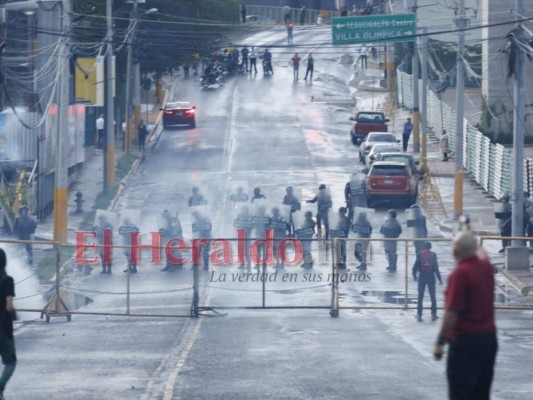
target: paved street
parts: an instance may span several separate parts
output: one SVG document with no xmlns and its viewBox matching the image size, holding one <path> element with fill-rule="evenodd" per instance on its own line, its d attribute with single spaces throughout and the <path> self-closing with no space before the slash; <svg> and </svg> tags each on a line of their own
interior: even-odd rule
<svg viewBox="0 0 533 400">
<path fill-rule="evenodd" d="M 367 280 L 341 282 L 340 318 L 330 318 L 328 308 L 331 303 L 331 250 L 314 242 L 315 269 L 305 272 L 297 266 L 285 269 L 295 276 L 285 283 L 269 266 L 264 300 L 267 307 L 311 307 L 307 309 L 279 310 L 235 309 L 231 307 L 260 307 L 263 303 L 262 283 L 247 279 L 244 283 L 232 277 L 240 272 L 235 263 L 202 273 L 200 306 L 218 308 L 220 315 L 206 310 L 199 319 L 74 315 L 71 323 L 62 318 L 53 318 L 49 325 L 39 320 L 25 324 L 16 331 L 20 363 L 5 396 L 16 399 L 349 399 L 442 399 L 446 397 L 445 364 L 433 361 L 431 352 L 439 324 L 430 322 L 427 309 L 424 323 L 415 322 L 416 289 L 411 276 L 414 248 L 399 244 L 399 271 L 394 274 L 387 272 L 382 242 L 372 242 Z M 265 31 L 245 40 L 248 45 L 273 46 L 274 76 L 264 77 L 261 71 L 229 79 L 223 88 L 201 89 L 197 78 L 168 77 L 169 100 L 188 100 L 197 106 L 197 129 L 165 129 L 144 156 L 144 160 L 129 181 L 115 211 L 140 210 L 142 232 L 157 230 L 159 214 L 166 209 L 179 213 L 186 239 L 192 236 L 191 217 L 187 202 L 193 186 L 199 186 L 208 200 L 215 236 L 234 239 L 234 207 L 228 202 L 231 191 L 239 182 L 248 184 L 249 192 L 259 185 L 271 206 L 280 204 L 287 185 L 299 189 L 303 201 L 312 198 L 321 182 L 331 189 L 334 211 L 344 204 L 344 186 L 352 172 L 362 168 L 357 159 L 357 148 L 349 142 L 350 117 L 355 109 L 345 101 L 352 95 L 346 83 L 352 76 L 353 66 L 340 64 L 337 59 L 351 48 L 319 47 L 331 37 L 329 28 L 312 28 L 294 33 L 294 47 L 276 47 L 286 42 L 285 30 Z M 533 387 L 528 369 L 533 345 L 533 312 L 499 311 L 500 349 L 494 386 L 494 399 L 530 399 Z M 130 311 L 141 314 L 188 314 L 192 297 L 191 262 L 186 265 L 187 271 L 166 274 L 146 260 L 129 282 L 132 292 Z M 87 297 L 90 303 L 79 310 L 94 313 L 122 313 L 126 311 L 124 257 L 118 260 L 111 276 L 100 275 L 96 268 L 88 275 L 74 273 L 64 287 Z M 444 281 L 453 267 L 448 239 L 436 225 L 430 224 L 429 233 L 438 256 Z M 383 106 L 387 97 L 381 92 L 356 92 L 357 108 Z M 499 276 L 498 304 L 513 304 L 519 294 Z M 314 82 L 304 81 L 306 55 L 312 50 L 316 60 Z M 299 81 L 293 81 L 289 60 L 296 51 L 303 59 Z M 380 238 L 379 229 L 389 204 L 372 214 L 373 237 Z M 438 186 L 446 200 L 452 194 L 453 178 L 441 179 Z M 398 137 L 406 111 L 398 111 L 392 124 Z M 355 266 L 352 241 L 348 248 L 351 273 Z M 373 66 L 361 80 L 381 73 Z M 402 209 L 398 218 L 405 230 L 405 216 Z M 438 302 L 442 305 L 443 287 L 438 287 Z M 315 211 L 317 206 L 302 204 L 303 208 Z M 406 297 L 409 308 L 402 310 Z"/>
</svg>

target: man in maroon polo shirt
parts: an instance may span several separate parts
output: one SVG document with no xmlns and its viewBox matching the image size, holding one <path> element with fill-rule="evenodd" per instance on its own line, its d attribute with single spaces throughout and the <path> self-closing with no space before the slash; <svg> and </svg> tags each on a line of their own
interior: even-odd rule
<svg viewBox="0 0 533 400">
<path fill-rule="evenodd" d="M 496 328 L 494 318 L 494 271 L 486 255 L 478 245 L 477 239 L 472 233 L 462 232 L 456 236 L 453 242 L 453 253 L 457 266 L 450 275 L 445 296 L 445 314 L 442 325 L 433 354 L 438 361 L 442 358 L 444 345 L 449 342 L 447 366 L 447 375 L 450 400 L 465 400 L 470 399 L 489 400 L 497 349 Z"/>
</svg>

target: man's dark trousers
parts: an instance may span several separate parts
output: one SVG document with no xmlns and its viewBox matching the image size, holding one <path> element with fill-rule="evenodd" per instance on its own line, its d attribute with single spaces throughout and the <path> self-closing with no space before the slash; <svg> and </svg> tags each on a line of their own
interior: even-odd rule
<svg viewBox="0 0 533 400">
<path fill-rule="evenodd" d="M 494 367 L 498 345 L 495 334 L 481 334 L 479 335 L 463 335 L 453 338 L 450 343 L 447 364 L 447 377 L 449 385 L 449 400 L 489 400 Z"/>
<path fill-rule="evenodd" d="M 431 303 L 431 314 L 436 316 L 436 301 L 435 288 L 436 284 L 434 276 L 433 279 L 420 276 L 418 279 L 418 293 L 417 314 L 421 317 L 423 310 L 422 308 L 425 289 L 426 285 L 427 285 L 430 297 Z"/>
</svg>

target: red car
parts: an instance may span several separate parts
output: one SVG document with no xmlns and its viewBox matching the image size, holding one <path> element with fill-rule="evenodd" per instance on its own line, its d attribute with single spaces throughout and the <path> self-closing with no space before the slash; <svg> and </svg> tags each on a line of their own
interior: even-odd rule
<svg viewBox="0 0 533 400">
<path fill-rule="evenodd" d="M 402 162 L 395 162 L 375 161 L 370 168 L 366 179 L 367 199 L 367 203 L 368 207 L 372 207 L 377 202 L 401 201 L 408 207 L 416 202 L 418 191 L 418 177 L 412 173 L 410 166 Z"/>
<path fill-rule="evenodd" d="M 163 112 L 162 120 L 164 129 L 177 125 L 189 125 L 192 129 L 196 126 L 195 122 L 196 106 L 191 105 L 191 103 L 187 102 L 168 102 L 162 110 Z"/>
</svg>

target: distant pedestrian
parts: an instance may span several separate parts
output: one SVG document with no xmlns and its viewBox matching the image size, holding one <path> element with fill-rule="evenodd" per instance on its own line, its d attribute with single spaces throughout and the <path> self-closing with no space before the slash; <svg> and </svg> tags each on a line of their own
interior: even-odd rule
<svg viewBox="0 0 533 400">
<path fill-rule="evenodd" d="M 402 229 L 400 224 L 397 219 L 397 211 L 392 209 L 387 211 L 386 218 L 382 226 L 381 227 L 380 232 L 385 238 L 390 239 L 396 239 L 402 234 Z M 393 240 L 385 240 L 384 243 L 384 249 L 388 264 L 387 270 L 391 272 L 395 272 L 397 268 L 397 241 Z"/>
<path fill-rule="evenodd" d="M 311 82 L 313 78 L 314 64 L 314 59 L 312 53 L 309 53 L 309 55 L 307 61 L 307 65 L 306 72 L 304 80 L 307 80 L 308 75 L 310 76 L 310 80 Z"/>
<path fill-rule="evenodd" d="M 291 7 L 290 9 L 289 5 L 286 5 L 282 8 L 282 12 L 284 17 L 284 24 L 286 25 L 291 18 Z"/>
<path fill-rule="evenodd" d="M 248 72 L 249 66 L 248 58 L 250 52 L 247 46 L 244 46 L 242 50 L 241 49 L 242 66 L 243 66 L 245 71 Z"/>
<path fill-rule="evenodd" d="M 31 241 L 35 232 L 37 225 L 37 221 L 29 215 L 29 211 L 28 206 L 24 205 L 19 208 L 19 215 L 16 219 L 14 225 L 14 232 L 18 240 L 25 241 Z M 26 251 L 28 264 L 31 266 L 33 265 L 33 250 L 32 243 L 24 243 L 23 245 Z"/>
<path fill-rule="evenodd" d="M 247 10 L 245 4 L 243 4 L 241 5 L 241 9 L 240 11 L 241 15 L 242 23 L 246 23 Z"/>
<path fill-rule="evenodd" d="M 321 237 L 322 235 L 322 224 L 324 225 L 325 231 L 325 239 L 327 240 L 329 237 L 329 212 L 332 207 L 332 201 L 331 196 L 326 188 L 326 184 L 321 184 L 319 187 L 319 191 L 316 196 L 312 199 L 307 201 L 307 203 L 317 203 L 317 214 L 316 214 L 318 230 L 318 236 Z"/>
<path fill-rule="evenodd" d="M 299 12 L 299 19 L 300 25 L 304 25 L 306 20 L 306 16 L 307 10 L 305 6 L 306 5 L 302 5 Z"/>
<path fill-rule="evenodd" d="M 143 119 L 140 119 L 138 127 L 138 147 L 139 151 L 141 151 L 145 149 L 145 145 L 146 139 L 148 135 L 148 130 L 145 123 Z"/>
<path fill-rule="evenodd" d="M 442 161 L 446 162 L 448 161 L 449 143 L 449 137 L 446 131 L 447 130 L 443 130 L 439 143 L 440 150 L 443 155 L 443 157 Z"/>
<path fill-rule="evenodd" d="M 422 249 L 416 258 L 412 271 L 414 279 L 418 284 L 417 320 L 421 323 L 423 312 L 423 300 L 425 288 L 427 285 L 431 303 L 431 313 L 433 322 L 438 318 L 437 314 L 436 299 L 435 277 L 438 279 L 440 284 L 443 284 L 439 269 L 437 256 L 435 252 L 431 251 L 431 242 L 425 242 Z"/>
<path fill-rule="evenodd" d="M 192 65 L 193 73 L 195 76 L 198 75 L 198 71 L 200 60 L 201 59 L 200 55 L 196 50 L 192 55 Z"/>
<path fill-rule="evenodd" d="M 293 43 L 293 30 L 294 26 L 291 20 L 289 20 L 286 25 L 287 33 L 287 40 L 289 45 L 292 45 Z"/>
<path fill-rule="evenodd" d="M 190 66 L 190 64 L 189 63 L 185 63 L 183 66 L 184 74 L 184 78 L 189 78 Z"/>
<path fill-rule="evenodd" d="M 450 399 L 489 399 L 491 388 L 498 346 L 496 334 L 494 302 L 494 269 L 483 250 L 479 248 L 477 238 L 469 232 L 463 232 L 456 236 L 453 242 L 453 255 L 457 264 L 448 279 L 448 286 L 445 292 L 445 312 L 440 331 L 433 352 L 435 359 L 439 360 L 443 357 L 445 343 L 449 344 L 446 372 Z"/>
<path fill-rule="evenodd" d="M 509 201 L 510 199 L 509 195 L 506 193 L 501 197 L 499 206 L 495 209 L 495 217 L 497 220 L 497 224 L 499 231 L 500 236 L 503 237 L 502 242 L 502 249 L 499 250 L 499 253 L 503 253 L 506 247 L 510 245 L 511 241 L 507 238 L 511 236 L 512 232 L 511 220 L 512 216 L 512 206 Z"/>
<path fill-rule="evenodd" d="M 256 64 L 258 56 L 258 53 L 256 52 L 254 47 L 252 47 L 249 57 L 250 57 L 250 74 L 252 71 L 252 66 L 254 70 L 254 73 L 257 73 L 257 69 Z"/>
<path fill-rule="evenodd" d="M 359 16 L 360 14 L 360 12 L 356 5 L 354 4 L 352 8 L 352 15 L 355 16 Z"/>
<path fill-rule="evenodd" d="M 347 8 L 345 7 L 343 7 L 341 11 L 341 17 L 346 17 L 348 14 Z"/>
<path fill-rule="evenodd" d="M 295 53 L 293 57 L 291 59 L 293 67 L 293 78 L 294 80 L 298 80 L 299 78 L 299 67 L 301 59 L 298 54 L 299 53 Z"/>
<path fill-rule="evenodd" d="M 361 63 L 361 68 L 367 68 L 368 58 L 368 52 L 369 50 L 366 44 L 362 44 L 359 50 Z"/>
<path fill-rule="evenodd" d="M 95 123 L 97 134 L 97 148 L 102 149 L 103 149 L 104 143 L 104 139 L 105 121 L 103 117 L 103 114 L 101 114 Z"/>
<path fill-rule="evenodd" d="M 4 399 L 3 393 L 7 384 L 15 370 L 17 361 L 15 343 L 13 332 L 13 321 L 17 319 L 16 312 L 13 303 L 13 299 L 15 295 L 13 278 L 6 273 L 7 259 L 5 251 L 0 248 L 0 331 L 0 354 L 4 368 L 0 378 L 0 399 Z"/>
<path fill-rule="evenodd" d="M 413 123 L 411 122 L 411 118 L 407 118 L 407 120 L 403 127 L 402 137 L 403 151 L 406 152 L 408 147 L 408 143 L 410 138 L 411 133 L 414 127 Z"/>
</svg>

